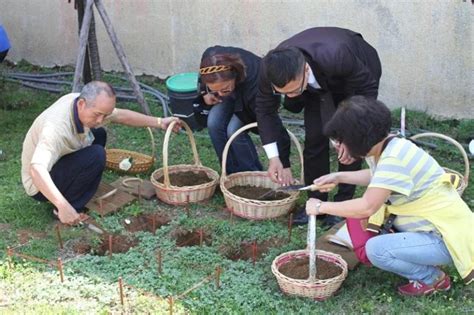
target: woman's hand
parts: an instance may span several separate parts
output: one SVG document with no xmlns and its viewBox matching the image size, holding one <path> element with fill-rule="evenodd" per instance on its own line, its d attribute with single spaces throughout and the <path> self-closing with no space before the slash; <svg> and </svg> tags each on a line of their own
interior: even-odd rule
<svg viewBox="0 0 474 315">
<path fill-rule="evenodd" d="M 306 203 L 306 211 L 307 215 L 317 215 L 321 214 L 320 211 L 320 209 L 322 202 L 321 200 L 314 198 L 310 198 Z"/>
<path fill-rule="evenodd" d="M 351 156 L 350 155 L 348 150 L 345 144 L 332 140 L 331 139 L 331 144 L 333 145 L 336 150 L 338 154 L 338 160 L 341 164 L 348 165 L 353 163 L 357 160 Z"/>
<path fill-rule="evenodd" d="M 203 96 L 204 102 L 208 105 L 214 105 L 220 103 L 222 100 L 218 97 L 213 94 L 210 94 L 208 93 Z"/>
<path fill-rule="evenodd" d="M 332 173 L 325 175 L 324 175 L 318 178 L 313 181 L 313 184 L 320 186 L 328 184 L 335 184 L 335 185 L 339 184 L 338 172 L 334 173 Z M 334 188 L 322 188 L 318 191 L 320 191 L 324 193 L 328 192 Z"/>
</svg>

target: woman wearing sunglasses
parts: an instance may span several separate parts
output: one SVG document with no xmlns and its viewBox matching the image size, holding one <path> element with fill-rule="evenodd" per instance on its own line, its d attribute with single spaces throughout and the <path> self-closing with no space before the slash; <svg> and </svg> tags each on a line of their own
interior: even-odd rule
<svg viewBox="0 0 474 315">
<path fill-rule="evenodd" d="M 207 49 L 202 55 L 199 72 L 200 76 L 199 81 L 200 99 L 195 106 L 195 114 L 196 120 L 205 126 L 207 124 L 209 134 L 216 152 L 221 162 L 224 148 L 226 143 L 233 133 L 243 126 L 256 121 L 255 110 L 255 101 L 257 90 L 256 84 L 259 71 L 259 67 L 261 58 L 250 52 L 243 49 L 232 47 L 215 46 Z M 227 174 L 244 171 L 257 171 L 262 169 L 254 144 L 248 133 L 242 133 L 233 141 L 229 151 L 226 167 Z"/>
</svg>

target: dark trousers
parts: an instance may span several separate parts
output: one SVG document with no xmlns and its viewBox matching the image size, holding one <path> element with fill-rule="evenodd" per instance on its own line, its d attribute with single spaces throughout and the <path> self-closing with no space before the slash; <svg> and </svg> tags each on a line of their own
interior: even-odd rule
<svg viewBox="0 0 474 315">
<path fill-rule="evenodd" d="M 0 52 L 0 63 L 3 62 L 3 61 L 5 58 L 9 50 L 7 48 L 7 50 Z"/>
<path fill-rule="evenodd" d="M 323 126 L 326 122 L 321 118 L 320 101 L 320 96 L 315 93 L 305 93 L 304 97 L 306 98 L 304 112 L 305 134 L 304 157 L 304 169 L 305 185 L 311 185 L 315 179 L 326 174 L 330 173 L 329 146 L 329 139 L 323 133 Z M 355 191 L 355 185 L 339 184 L 337 192 L 333 201 L 340 201 L 352 199 Z M 361 169 L 362 161 L 359 160 L 350 165 L 344 165 L 338 162 L 338 171 L 355 171 Z M 328 193 L 314 192 L 308 192 L 308 197 L 317 198 L 324 201 L 328 200 Z M 336 107 L 339 102 L 343 100 L 343 95 L 333 94 L 332 96 Z"/>
<path fill-rule="evenodd" d="M 95 139 L 92 145 L 64 156 L 60 158 L 52 168 L 50 172 L 51 177 L 55 185 L 70 204 L 79 212 L 83 212 L 85 206 L 91 199 L 97 190 L 105 167 L 106 156 L 104 147 L 106 143 L 106 132 L 102 127 L 97 129 L 92 129 Z M 32 197 L 39 201 L 47 201 L 47 198 L 40 192 Z"/>
</svg>

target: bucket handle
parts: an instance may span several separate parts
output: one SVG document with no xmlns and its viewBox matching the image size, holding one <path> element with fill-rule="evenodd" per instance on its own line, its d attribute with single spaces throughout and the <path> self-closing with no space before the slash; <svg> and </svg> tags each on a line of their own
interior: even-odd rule
<svg viewBox="0 0 474 315">
<path fill-rule="evenodd" d="M 166 133 L 164 138 L 163 149 L 163 165 L 164 185 L 167 187 L 171 187 L 169 175 L 168 156 L 168 149 L 170 136 L 174 126 L 178 122 L 172 121 L 167 128 Z M 184 127 L 191 145 L 193 154 L 194 166 L 202 166 L 197 150 L 195 140 L 192 131 L 187 123 L 182 120 L 180 122 L 182 127 Z"/>
<path fill-rule="evenodd" d="M 226 165 L 228 153 L 230 146 L 234 139 L 238 136 L 243 132 L 250 129 L 257 127 L 257 121 L 246 125 L 237 130 L 228 140 L 226 144 L 223 152 L 222 161 L 222 167 L 221 171 L 222 171 L 221 181 L 225 181 L 227 175 L 226 172 Z M 287 131 L 291 139 L 294 143 L 297 149 L 299 155 L 301 168 L 300 177 L 301 183 L 305 182 L 304 181 L 304 174 L 303 155 L 303 151 L 299 142 L 295 135 L 287 129 Z"/>
</svg>

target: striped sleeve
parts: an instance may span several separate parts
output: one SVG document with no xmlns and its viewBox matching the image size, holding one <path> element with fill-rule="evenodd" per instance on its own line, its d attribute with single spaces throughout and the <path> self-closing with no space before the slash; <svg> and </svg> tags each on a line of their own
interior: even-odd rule
<svg viewBox="0 0 474 315">
<path fill-rule="evenodd" d="M 410 174 L 410 169 L 399 159 L 394 157 L 388 156 L 380 160 L 376 168 L 370 183 L 368 187 L 372 187 L 383 188 L 407 196 L 409 196 L 412 191 L 414 187 L 414 183 Z"/>
</svg>

